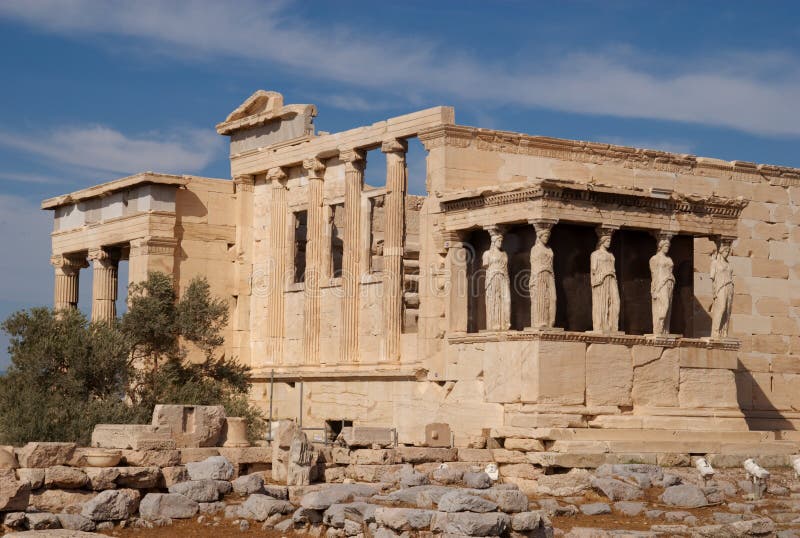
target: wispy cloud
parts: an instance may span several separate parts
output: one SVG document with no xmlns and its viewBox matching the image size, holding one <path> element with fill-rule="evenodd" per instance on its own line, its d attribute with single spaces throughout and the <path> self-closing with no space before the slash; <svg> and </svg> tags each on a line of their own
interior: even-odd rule
<svg viewBox="0 0 800 538">
<path fill-rule="evenodd" d="M 37 174 L 22 172 L 0 172 L 0 180 L 25 183 L 46 184 L 58 184 L 65 183 L 59 177 L 41 174 Z"/>
<path fill-rule="evenodd" d="M 153 133 L 131 137 L 109 127 L 95 126 L 57 127 L 46 132 L 26 133 L 0 131 L 0 145 L 42 158 L 51 165 L 68 165 L 82 169 L 119 174 L 125 174 L 145 170 L 168 172 L 199 171 L 206 167 L 224 146 L 223 139 L 211 130 L 190 129 L 168 133 Z M 17 174 L 2 174 L 9 177 Z"/>
<path fill-rule="evenodd" d="M 177 1 L 97 2 L 90 0 L 6 0 L 0 4 L 0 17 L 21 21 L 52 32 L 79 37 L 89 35 L 115 35 L 168 47 L 173 54 L 200 58 L 239 57 L 289 69 L 320 79 L 414 102 L 421 94 L 448 102 L 481 102 L 486 109 L 495 104 L 546 108 L 577 113 L 688 122 L 727 127 L 745 132 L 775 136 L 800 136 L 800 107 L 795 106 L 800 92 L 800 57 L 780 51 L 721 51 L 700 57 L 673 59 L 641 55 L 624 46 L 586 53 L 582 51 L 515 64 L 498 58 L 481 59 L 448 49 L 445 42 L 418 36 L 369 38 L 355 28 L 331 25 L 323 33 L 311 23 L 291 15 L 285 3 L 266 3 L 249 0 L 226 3 L 209 1 Z M 363 109 L 368 103 L 342 97 L 332 101 L 336 106 Z"/>
</svg>

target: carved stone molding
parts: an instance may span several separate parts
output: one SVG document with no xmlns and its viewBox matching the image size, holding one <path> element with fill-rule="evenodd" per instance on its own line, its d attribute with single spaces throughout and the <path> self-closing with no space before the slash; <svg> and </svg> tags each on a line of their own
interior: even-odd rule
<svg viewBox="0 0 800 538">
<path fill-rule="evenodd" d="M 408 148 L 408 144 L 406 140 L 393 138 L 382 142 L 381 149 L 382 153 L 396 153 L 401 154 L 404 156 Z"/>
<path fill-rule="evenodd" d="M 76 272 L 83 268 L 87 268 L 89 264 L 85 256 L 57 254 L 50 257 L 50 261 L 51 265 L 65 273 Z"/>
<path fill-rule="evenodd" d="M 452 147 L 473 147 L 479 150 L 528 155 L 591 163 L 616 162 L 627 168 L 647 169 L 689 174 L 718 176 L 721 172 L 733 179 L 760 181 L 767 177 L 771 184 L 783 186 L 800 186 L 800 171 L 795 168 L 759 164 L 742 161 L 725 161 L 663 151 L 622 146 L 611 144 L 562 139 L 454 125 L 442 125 L 419 133 L 418 137 L 427 151 L 446 145 Z"/>
<path fill-rule="evenodd" d="M 366 163 L 366 152 L 360 149 L 354 148 L 343 148 L 339 150 L 339 159 L 345 163 L 347 168 L 361 170 L 365 169 Z"/>
<path fill-rule="evenodd" d="M 313 158 L 304 159 L 302 165 L 306 172 L 308 179 L 323 179 L 326 169 L 326 165 L 323 160 L 317 157 L 311 157 Z"/>
<path fill-rule="evenodd" d="M 288 176 L 284 168 L 282 167 L 276 167 L 268 170 L 266 177 L 267 180 L 272 181 L 273 186 L 278 186 L 282 184 L 282 182 L 286 180 Z"/>
<path fill-rule="evenodd" d="M 662 338 L 642 335 L 609 335 L 586 332 L 577 332 L 558 330 L 546 330 L 540 331 L 527 330 L 523 331 L 512 331 L 469 333 L 451 333 L 446 336 L 449 344 L 468 344 L 490 342 L 519 341 L 530 341 L 537 340 L 548 341 L 581 342 L 589 344 L 616 344 L 630 347 L 636 345 L 667 347 L 685 347 L 730 350 L 739 350 L 740 342 L 734 339 L 716 340 L 705 338 L 666 337 Z"/>
<path fill-rule="evenodd" d="M 173 255 L 177 246 L 178 239 L 162 237 L 145 237 L 130 241 L 131 251 L 130 257 L 145 255 Z"/>
<path fill-rule="evenodd" d="M 235 192 L 254 192 L 254 182 L 255 176 L 248 174 L 238 175 L 232 180 L 235 186 Z"/>
</svg>

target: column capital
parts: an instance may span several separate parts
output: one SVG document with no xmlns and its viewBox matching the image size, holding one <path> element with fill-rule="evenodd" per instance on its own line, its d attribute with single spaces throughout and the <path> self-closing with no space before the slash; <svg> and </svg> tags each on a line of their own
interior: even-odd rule
<svg viewBox="0 0 800 538">
<path fill-rule="evenodd" d="M 598 226 L 595 230 L 598 237 L 612 236 L 614 232 L 620 229 L 620 226 L 615 224 L 609 224 L 603 223 Z"/>
<path fill-rule="evenodd" d="M 366 152 L 360 149 L 354 148 L 340 148 L 339 153 L 339 159 L 345 163 L 348 170 L 363 170 L 366 164 Z"/>
<path fill-rule="evenodd" d="M 390 153 L 399 154 L 402 156 L 404 156 L 408 148 L 408 144 L 406 140 L 397 138 L 393 138 L 382 141 L 381 150 L 384 153 Z"/>
<path fill-rule="evenodd" d="M 537 232 L 545 230 L 551 230 L 554 225 L 558 223 L 558 219 L 538 218 L 528 220 L 528 223 L 534 227 Z"/>
<path fill-rule="evenodd" d="M 283 167 L 275 167 L 268 170 L 266 177 L 267 180 L 272 181 L 274 185 L 287 179 L 288 175 Z"/>
<path fill-rule="evenodd" d="M 253 192 L 254 188 L 254 176 L 249 174 L 242 174 L 234 177 L 233 182 L 235 186 L 235 190 L 238 194 L 238 192 Z"/>
<path fill-rule="evenodd" d="M 87 258 L 91 261 L 98 261 L 104 263 L 110 263 L 112 264 L 118 262 L 120 258 L 120 252 L 116 249 L 107 249 L 103 247 L 89 249 Z"/>
<path fill-rule="evenodd" d="M 83 268 L 87 268 L 89 264 L 84 256 L 78 256 L 76 255 L 70 256 L 62 254 L 56 254 L 50 257 L 50 263 L 57 269 L 59 269 L 66 273 L 69 272 L 78 271 Z"/>
<path fill-rule="evenodd" d="M 323 179 L 324 174 L 326 169 L 326 165 L 323 160 L 318 157 L 311 157 L 303 160 L 302 166 L 306 171 L 308 179 Z"/>
<path fill-rule="evenodd" d="M 502 237 L 506 231 L 506 226 L 499 224 L 493 224 L 491 225 L 487 225 L 483 227 L 491 236 L 498 235 Z"/>
</svg>

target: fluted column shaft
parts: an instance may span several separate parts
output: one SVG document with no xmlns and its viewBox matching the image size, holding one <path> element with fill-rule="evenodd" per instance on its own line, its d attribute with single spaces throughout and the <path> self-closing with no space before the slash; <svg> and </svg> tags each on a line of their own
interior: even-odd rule
<svg viewBox="0 0 800 538">
<path fill-rule="evenodd" d="M 324 272 L 322 255 L 325 232 L 325 222 L 323 199 L 323 180 L 325 165 L 320 159 L 306 159 L 303 163 L 308 179 L 308 231 L 306 247 L 306 265 L 304 315 L 304 361 L 309 364 L 318 364 L 320 360 L 320 281 Z"/>
<path fill-rule="evenodd" d="M 456 233 L 446 234 L 444 245 L 447 251 L 446 258 L 446 268 L 449 281 L 448 286 L 447 311 L 448 331 L 455 332 L 467 332 L 469 315 L 468 292 L 468 251 L 465 244 Z"/>
<path fill-rule="evenodd" d="M 402 260 L 404 249 L 405 200 L 407 186 L 407 175 L 406 158 L 407 144 L 404 140 L 393 139 L 384 142 L 381 149 L 386 155 L 386 196 L 384 205 L 385 223 L 383 259 L 383 271 L 385 359 L 391 361 L 400 360 L 400 343 L 402 328 L 403 302 L 403 289 Z"/>
<path fill-rule="evenodd" d="M 77 307 L 79 294 L 79 277 L 80 269 L 88 266 L 85 259 L 81 260 L 61 255 L 56 255 L 51 258 L 51 263 L 54 267 L 54 309 L 59 310 Z"/>
<path fill-rule="evenodd" d="M 277 364 L 282 363 L 283 339 L 285 330 L 284 309 L 284 285 L 286 278 L 286 243 L 287 227 L 286 174 L 280 167 L 269 171 L 267 178 L 272 184 L 272 196 L 270 208 L 270 233 L 271 243 L 269 264 L 270 268 L 270 296 L 268 302 L 267 350 L 273 362 Z"/>
<path fill-rule="evenodd" d="M 363 185 L 365 161 L 364 151 L 354 149 L 340 151 L 340 159 L 345 162 L 345 189 L 344 202 L 345 222 L 342 273 L 342 330 L 340 348 L 340 358 L 342 362 L 354 362 L 358 360 L 358 345 L 360 277 L 360 236 L 361 196 Z"/>
<path fill-rule="evenodd" d="M 101 248 L 101 249 L 90 250 L 88 258 L 92 261 L 93 269 L 93 299 L 92 303 L 91 320 L 97 322 L 109 322 L 116 318 L 116 304 L 118 285 L 118 267 L 119 257 L 117 253 L 113 253 Z"/>
</svg>

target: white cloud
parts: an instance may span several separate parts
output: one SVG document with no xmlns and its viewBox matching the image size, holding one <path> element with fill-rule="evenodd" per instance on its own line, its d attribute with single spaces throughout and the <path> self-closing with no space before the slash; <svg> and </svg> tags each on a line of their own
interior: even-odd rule
<svg viewBox="0 0 800 538">
<path fill-rule="evenodd" d="M 478 102 L 487 109 L 494 105 L 540 107 L 578 113 L 678 121 L 720 126 L 763 135 L 800 136 L 800 107 L 795 106 L 800 92 L 800 57 L 780 51 L 720 52 L 700 57 L 673 59 L 640 55 L 625 47 L 539 59 L 528 58 L 516 65 L 500 59 L 479 60 L 447 49 L 446 44 L 417 36 L 401 37 L 384 35 L 371 39 L 358 29 L 329 24 L 323 33 L 315 24 L 290 15 L 285 3 L 266 3 L 248 0 L 234 2 L 188 1 L 97 2 L 90 0 L 6 0 L 0 3 L 0 17 L 21 21 L 52 32 L 80 37 L 88 35 L 115 35 L 167 46 L 172 54 L 199 58 L 239 57 L 288 68 L 303 75 L 387 94 L 413 102 L 423 95 L 447 101 Z M 361 111 L 367 103 L 340 96 L 332 101 L 334 105 Z"/>
<path fill-rule="evenodd" d="M 122 174 L 148 170 L 179 173 L 203 170 L 223 146 L 223 139 L 211 130 L 198 130 L 192 129 L 167 134 L 153 133 L 132 138 L 109 127 L 97 126 L 57 127 L 42 133 L 26 133 L 0 131 L 0 145 L 40 157 L 51 163 L 75 166 L 83 169 Z"/>
<path fill-rule="evenodd" d="M 0 180 L 16 182 L 42 184 L 57 184 L 64 183 L 59 177 L 41 174 L 36 174 L 24 172 L 0 172 Z"/>
</svg>

